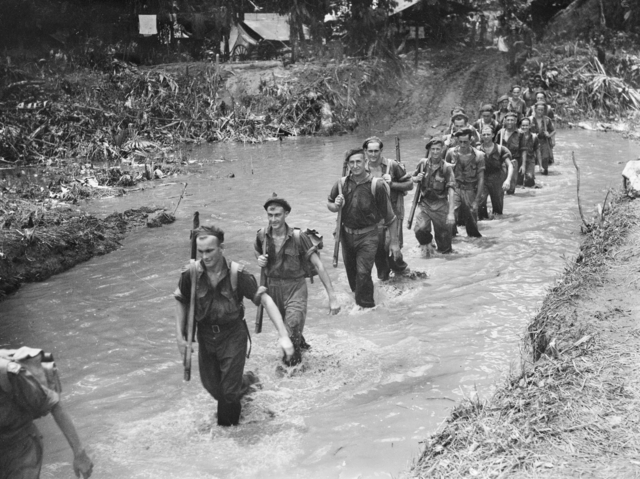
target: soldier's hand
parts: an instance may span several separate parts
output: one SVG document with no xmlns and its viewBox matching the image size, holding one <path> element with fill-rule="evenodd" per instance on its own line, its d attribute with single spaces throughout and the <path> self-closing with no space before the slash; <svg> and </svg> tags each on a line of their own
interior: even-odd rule
<svg viewBox="0 0 640 479">
<path fill-rule="evenodd" d="M 446 221 L 446 225 L 450 226 L 454 226 L 456 223 L 455 218 L 455 214 L 453 213 L 449 213 L 447 216 Z"/>
<path fill-rule="evenodd" d="M 184 357 L 187 346 L 187 341 L 182 338 L 177 338 L 177 344 L 181 357 Z M 193 352 L 193 347 L 191 347 L 191 352 Z"/>
<path fill-rule="evenodd" d="M 334 202 L 336 206 L 341 207 L 344 203 L 344 196 L 341 194 L 337 196 Z"/>
<path fill-rule="evenodd" d="M 519 172 L 520 174 L 524 174 L 525 172 L 525 167 L 524 165 L 520 167 Z"/>
<path fill-rule="evenodd" d="M 510 182 L 505 180 L 505 181 L 502 186 L 502 190 L 505 191 L 507 191 L 508 190 L 510 186 Z"/>
<path fill-rule="evenodd" d="M 331 315 L 335 315 L 339 313 L 341 309 L 341 308 L 336 298 L 330 298 L 330 313 Z"/>
<path fill-rule="evenodd" d="M 399 246 L 396 242 L 392 242 L 389 247 L 389 249 L 394 259 L 395 260 L 399 260 L 401 256 L 401 251 Z"/>
<path fill-rule="evenodd" d="M 261 268 L 266 267 L 268 262 L 268 255 L 260 255 L 257 260 L 258 266 Z"/>
<path fill-rule="evenodd" d="M 389 184 L 391 184 L 392 180 L 391 176 L 390 174 L 386 174 L 382 176 L 383 180 L 385 181 Z"/>
<path fill-rule="evenodd" d="M 278 343 L 280 347 L 284 352 L 288 358 L 292 357 L 294 353 L 294 347 L 289 337 L 287 336 L 283 336 L 285 337 L 280 337 Z"/>
<path fill-rule="evenodd" d="M 478 208 L 478 203 L 477 201 L 473 201 L 471 205 L 471 209 L 473 212 L 477 212 Z"/>
<path fill-rule="evenodd" d="M 423 173 L 419 173 L 417 176 L 413 177 L 414 182 L 418 183 L 422 182 L 425 176 L 425 174 Z"/>
<path fill-rule="evenodd" d="M 74 455 L 73 467 L 76 477 L 81 477 L 85 479 L 89 478 L 91 476 L 93 468 L 93 464 L 91 460 L 86 453 L 83 448 L 79 453 Z"/>
</svg>

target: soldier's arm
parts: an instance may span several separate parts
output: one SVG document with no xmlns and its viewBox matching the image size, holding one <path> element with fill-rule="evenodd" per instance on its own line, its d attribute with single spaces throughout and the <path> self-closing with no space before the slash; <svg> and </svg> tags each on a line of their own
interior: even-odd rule
<svg viewBox="0 0 640 479">
<path fill-rule="evenodd" d="M 334 291 L 331 280 L 329 276 L 324 267 L 324 266 L 317 253 L 313 252 L 310 256 L 309 259 L 318 272 L 318 275 L 327 293 L 329 299 L 330 311 L 331 314 L 336 314 L 340 311 L 340 307 L 338 303 L 337 298 Z"/>
<path fill-rule="evenodd" d="M 72 450 L 74 455 L 73 467 L 75 475 L 78 477 L 88 478 L 92 475 L 93 463 L 86 453 L 71 418 L 59 402 L 52 408 L 51 413 L 58 426 L 64 435 Z"/>
<path fill-rule="evenodd" d="M 475 202 L 475 208 L 476 210 L 481 201 L 484 187 L 484 177 L 485 165 L 484 154 L 481 153 L 478 163 L 478 167 L 477 171 L 478 177 L 478 182 L 476 195 Z"/>
<path fill-rule="evenodd" d="M 327 206 L 330 212 L 336 213 L 340 210 L 343 203 L 344 199 L 343 195 L 339 195 L 338 186 L 338 182 L 334 185 L 328 198 Z"/>
<path fill-rule="evenodd" d="M 394 190 L 401 191 L 409 191 L 413 189 L 413 183 L 410 176 L 406 174 L 406 172 L 403 168 L 398 165 L 396 165 L 393 178 L 390 184 L 390 188 Z"/>
<path fill-rule="evenodd" d="M 174 297 L 176 300 L 175 310 L 176 328 L 176 342 L 181 356 L 184 356 L 185 350 L 187 346 L 187 342 L 183 336 L 183 330 L 185 332 L 188 315 L 190 300 L 191 279 L 190 274 L 186 274 L 183 271 L 177 288 L 174 292 Z"/>
<path fill-rule="evenodd" d="M 271 297 L 267 293 L 267 288 L 263 286 L 258 287 L 255 277 L 251 274 L 245 271 L 238 271 L 238 292 L 241 296 L 251 300 L 255 305 L 262 304 L 270 319 L 277 331 L 279 336 L 279 344 L 289 358 L 293 354 L 294 349 L 278 308 Z"/>
<path fill-rule="evenodd" d="M 512 159 L 510 151 L 507 148 L 496 145 L 499 148 L 501 148 L 501 156 L 502 160 L 507 166 L 508 171 L 507 176 L 503 184 L 503 188 L 509 188 L 511 180 L 513 173 L 513 165 L 511 159 Z"/>
</svg>

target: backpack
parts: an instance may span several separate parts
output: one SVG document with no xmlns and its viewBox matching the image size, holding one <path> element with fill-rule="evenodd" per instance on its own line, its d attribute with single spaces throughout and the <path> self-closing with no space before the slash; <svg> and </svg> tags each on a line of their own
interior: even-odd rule
<svg viewBox="0 0 640 479">
<path fill-rule="evenodd" d="M 0 390 L 10 394 L 13 390 L 8 376 L 9 372 L 15 372 L 18 368 L 23 367 L 33 375 L 42 386 L 58 393 L 62 393 L 62 388 L 57 369 L 51 353 L 46 353 L 40 349 L 25 347 L 15 350 L 4 349 L 0 350 Z"/>
<path fill-rule="evenodd" d="M 317 269 L 306 256 L 303 250 L 300 236 L 301 230 L 298 228 L 294 228 L 294 240 L 301 257 L 301 262 L 305 271 L 305 277 L 310 279 L 311 284 L 314 282 L 313 277 L 318 274 Z M 318 256 L 320 255 L 320 251 L 323 247 L 323 236 L 318 233 L 315 229 L 308 229 L 305 232 L 311 241 L 312 245 L 316 247 Z"/>
<path fill-rule="evenodd" d="M 303 249 L 300 236 L 301 232 L 301 228 L 294 228 L 293 238 L 300 258 L 300 261 L 305 273 L 304 277 L 309 278 L 311 283 L 313 283 L 313 277 L 318 274 L 317 270 L 313 264 L 305 257 L 306 255 Z M 318 251 L 317 254 L 320 255 L 320 251 L 323 247 L 323 236 L 318 233 L 317 230 L 308 228 L 304 233 L 308 236 L 311 241 L 312 245 L 316 247 Z M 259 236 L 264 248 L 266 232 L 266 227 L 264 227 L 259 230 Z"/>
</svg>

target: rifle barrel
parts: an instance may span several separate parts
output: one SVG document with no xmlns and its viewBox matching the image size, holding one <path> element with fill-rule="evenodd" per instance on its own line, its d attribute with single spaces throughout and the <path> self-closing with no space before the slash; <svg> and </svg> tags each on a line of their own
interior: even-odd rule
<svg viewBox="0 0 640 479">
<path fill-rule="evenodd" d="M 333 267 L 337 267 L 338 265 L 339 252 L 341 236 L 342 224 L 342 214 L 344 203 L 340 208 L 338 212 L 336 228 L 335 241 L 333 257 Z M 347 165 L 346 160 L 344 164 L 343 163 L 342 175 L 338 183 L 338 189 L 339 195 L 342 195 L 342 178 L 346 177 Z"/>
</svg>

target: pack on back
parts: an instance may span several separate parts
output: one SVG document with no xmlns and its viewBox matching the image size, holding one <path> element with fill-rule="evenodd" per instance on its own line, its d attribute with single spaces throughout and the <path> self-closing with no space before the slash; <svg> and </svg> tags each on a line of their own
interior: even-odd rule
<svg viewBox="0 0 640 479">
<path fill-rule="evenodd" d="M 14 350 L 0 349 L 0 389 L 8 393 L 12 392 L 12 387 L 8 377 L 8 368 L 11 363 L 15 363 L 29 371 L 38 381 L 41 385 L 60 394 L 62 390 L 57 368 L 52 355 L 40 349 L 25 347 Z"/>
<path fill-rule="evenodd" d="M 305 273 L 305 277 L 309 278 L 311 283 L 313 283 L 313 277 L 318 274 L 317 269 L 306 256 L 306 253 L 303 249 L 300 236 L 301 230 L 298 228 L 294 228 L 294 239 L 298 251 L 300 255 Z M 318 230 L 306 228 L 305 234 L 310 238 L 311 242 L 317 249 L 318 256 L 320 255 L 320 251 L 323 247 L 323 236 L 316 231 Z"/>
</svg>

